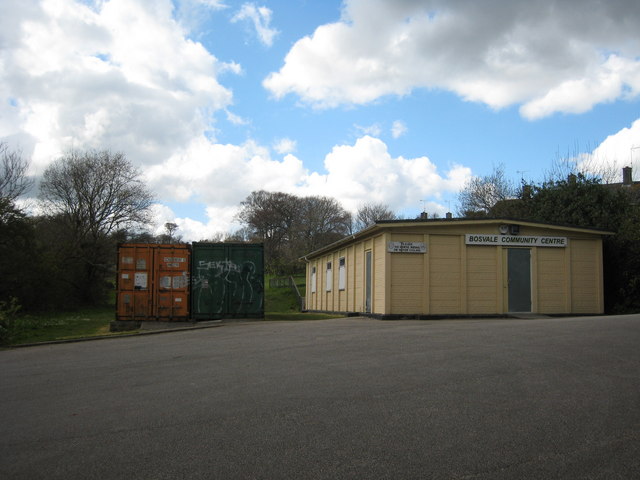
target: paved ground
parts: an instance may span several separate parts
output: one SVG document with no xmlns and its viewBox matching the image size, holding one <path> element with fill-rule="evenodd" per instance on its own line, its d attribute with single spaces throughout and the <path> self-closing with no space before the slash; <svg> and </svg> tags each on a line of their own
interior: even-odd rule
<svg viewBox="0 0 640 480">
<path fill-rule="evenodd" d="M 0 351 L 0 479 L 172 479 L 176 478 L 249 479 L 544 479 L 637 479 L 640 471 L 640 315 L 619 317 L 556 319 L 429 321 L 381 321 L 357 318 L 307 322 L 272 322 L 230 325 L 211 329 Z"/>
</svg>

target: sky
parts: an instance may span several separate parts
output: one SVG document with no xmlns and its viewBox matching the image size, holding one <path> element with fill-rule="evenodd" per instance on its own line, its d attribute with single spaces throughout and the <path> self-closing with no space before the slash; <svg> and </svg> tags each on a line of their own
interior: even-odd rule
<svg viewBox="0 0 640 480">
<path fill-rule="evenodd" d="M 640 179 L 640 1 L 631 0 L 262 0 L 255 2 L 227 0 L 3 0 L 0 4 L 0 139 L 30 159 L 30 174 L 38 179 L 50 163 L 73 150 L 97 149 L 124 152 L 156 196 L 154 232 L 161 233 L 166 222 L 176 223 L 184 241 L 199 241 L 236 230 L 239 205 L 253 190 L 333 197 L 352 213 L 366 203 L 384 203 L 404 218 L 412 218 L 424 211 L 430 214 L 456 213 L 458 192 L 472 176 L 484 176 L 501 167 L 513 182 L 543 180 L 558 160 L 567 160 L 588 170 L 618 172 L 625 166 L 634 166 L 634 180 Z"/>
</svg>

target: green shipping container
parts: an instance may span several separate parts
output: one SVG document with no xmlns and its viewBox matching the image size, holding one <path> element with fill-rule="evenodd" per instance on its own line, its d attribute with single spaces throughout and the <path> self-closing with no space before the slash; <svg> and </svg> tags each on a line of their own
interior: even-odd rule
<svg viewBox="0 0 640 480">
<path fill-rule="evenodd" d="M 203 243 L 192 243 L 192 267 L 191 318 L 197 321 L 228 318 L 264 318 L 264 252 L 262 244 Z"/>
</svg>

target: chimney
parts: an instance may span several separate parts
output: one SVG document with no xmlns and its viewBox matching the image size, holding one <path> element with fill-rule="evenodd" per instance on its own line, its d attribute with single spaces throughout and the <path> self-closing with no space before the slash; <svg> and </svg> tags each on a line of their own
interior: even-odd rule
<svg viewBox="0 0 640 480">
<path fill-rule="evenodd" d="M 625 167 L 622 169 L 623 173 L 623 185 L 630 185 L 633 183 L 632 178 L 632 167 Z"/>
</svg>

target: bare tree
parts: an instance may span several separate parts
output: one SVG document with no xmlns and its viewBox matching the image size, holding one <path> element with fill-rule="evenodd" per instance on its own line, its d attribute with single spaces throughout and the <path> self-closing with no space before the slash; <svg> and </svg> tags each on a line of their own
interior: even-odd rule
<svg viewBox="0 0 640 480">
<path fill-rule="evenodd" d="M 579 144 L 575 144 L 572 151 L 568 149 L 566 154 L 562 155 L 557 151 L 550 168 L 545 171 L 545 177 L 544 181 L 547 183 L 565 180 L 571 175 L 581 175 L 586 179 L 598 179 L 603 183 L 613 183 L 620 181 L 621 173 L 621 169 L 615 165 L 619 164 L 616 158 L 606 158 L 598 156 L 589 145 L 580 150 Z M 590 153 L 580 152 L 585 150 Z"/>
<path fill-rule="evenodd" d="M 368 203 L 359 207 L 354 219 L 353 230 L 357 232 L 366 228 L 374 224 L 379 220 L 393 220 L 397 218 L 396 214 L 392 211 L 388 205 L 382 204 Z"/>
<path fill-rule="evenodd" d="M 123 153 L 113 153 L 109 151 L 89 151 L 83 153 L 73 152 L 55 162 L 45 170 L 40 188 L 40 198 L 45 209 L 50 214 L 62 217 L 79 238 L 87 236 L 94 238 L 112 233 L 119 229 L 147 223 L 150 219 L 150 208 L 154 198 L 140 178 L 140 172 L 128 161 Z"/>
<path fill-rule="evenodd" d="M 79 301 L 83 303 L 96 303 L 104 298 L 106 279 L 112 267 L 115 249 L 114 240 L 116 233 L 124 229 L 142 226 L 149 221 L 153 196 L 141 179 L 139 171 L 127 160 L 124 154 L 105 151 L 88 151 L 83 153 L 73 152 L 51 164 L 44 172 L 40 188 L 40 198 L 42 206 L 57 233 L 52 237 L 56 243 L 56 257 L 62 261 L 68 283 L 72 285 Z"/>
<path fill-rule="evenodd" d="M 0 197 L 8 199 L 12 202 L 29 190 L 33 184 L 33 180 L 27 176 L 29 164 L 28 160 L 24 159 L 21 151 L 11 150 L 6 142 L 0 142 Z"/>
<path fill-rule="evenodd" d="M 265 250 L 265 263 L 268 271 L 276 273 L 290 272 L 299 268 L 298 259 L 302 255 L 341 238 L 350 232 L 351 216 L 335 199 L 315 196 L 300 197 L 280 192 L 255 191 L 251 193 L 242 203 L 238 218 L 251 233 L 247 238 L 263 242 Z"/>
<path fill-rule="evenodd" d="M 501 165 L 494 168 L 491 174 L 481 177 L 473 177 L 468 181 L 458 195 L 459 207 L 459 216 L 477 216 L 487 215 L 498 202 L 516 197 L 516 189 L 512 182 L 507 179 L 504 171 L 504 167 Z"/>
<path fill-rule="evenodd" d="M 265 255 L 265 268 L 271 272 L 280 272 L 283 268 L 283 260 L 285 256 L 285 252 L 291 243 L 293 228 L 299 216 L 299 202 L 296 196 L 281 192 L 269 192 L 261 190 L 252 192 L 241 204 L 241 209 L 238 215 L 240 222 L 251 231 L 251 238 L 264 243 Z"/>
<path fill-rule="evenodd" d="M 163 234 L 159 235 L 157 240 L 161 243 L 165 243 L 169 244 L 174 243 L 182 243 L 182 235 L 176 235 L 177 230 L 178 232 L 179 227 L 176 223 L 170 222 L 164 223 L 165 230 Z"/>
<path fill-rule="evenodd" d="M 299 241 L 299 246 L 294 254 L 299 256 L 338 240 L 351 232 L 351 215 L 334 199 L 329 197 L 309 196 L 300 199 L 300 210 L 301 214 L 298 219 L 295 236 Z"/>
</svg>

